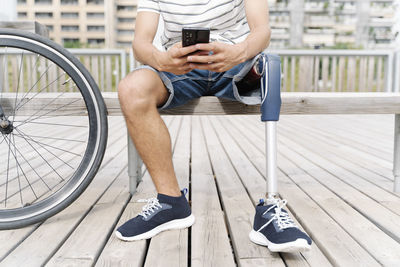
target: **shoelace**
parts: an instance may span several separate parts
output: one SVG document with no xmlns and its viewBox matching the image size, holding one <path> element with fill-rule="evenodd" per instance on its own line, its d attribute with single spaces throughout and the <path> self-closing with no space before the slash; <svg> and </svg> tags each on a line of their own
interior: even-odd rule
<svg viewBox="0 0 400 267">
<path fill-rule="evenodd" d="M 146 219 L 148 215 L 149 216 L 156 210 L 163 207 L 160 204 L 158 199 L 156 198 L 152 198 L 148 199 L 140 199 L 135 202 L 146 203 L 148 203 L 143 207 L 142 208 L 142 212 L 138 214 Z"/>
<path fill-rule="evenodd" d="M 287 200 L 285 199 L 283 200 L 279 200 L 272 206 L 266 210 L 263 214 L 263 215 L 267 213 L 272 209 L 275 208 L 275 213 L 271 219 L 261 227 L 258 231 L 259 232 L 263 229 L 274 220 L 277 220 L 277 224 L 278 226 L 281 230 L 292 227 L 297 227 L 293 220 L 292 220 L 287 212 L 282 211 L 282 208 L 287 204 Z"/>
</svg>

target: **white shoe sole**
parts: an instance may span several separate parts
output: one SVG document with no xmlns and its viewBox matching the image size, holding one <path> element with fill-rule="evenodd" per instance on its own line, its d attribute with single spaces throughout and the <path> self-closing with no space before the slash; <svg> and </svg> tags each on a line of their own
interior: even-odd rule
<svg viewBox="0 0 400 267">
<path fill-rule="evenodd" d="M 159 233 L 163 231 L 174 229 L 182 229 L 187 228 L 193 225 L 195 218 L 193 214 L 189 215 L 191 216 L 185 217 L 187 218 L 173 220 L 166 223 L 160 225 L 149 231 L 142 234 L 130 237 L 126 237 L 122 235 L 119 231 L 115 231 L 115 235 L 120 239 L 124 241 L 134 241 L 152 238 L 153 237 Z"/>
<path fill-rule="evenodd" d="M 268 240 L 263 234 L 258 232 L 253 229 L 249 234 L 249 237 L 251 241 L 259 245 L 267 246 L 270 251 L 275 252 L 303 252 L 307 251 L 311 249 L 311 245 L 308 244 L 307 240 L 303 239 L 296 239 L 295 241 L 289 242 L 282 244 L 276 244 Z"/>
</svg>

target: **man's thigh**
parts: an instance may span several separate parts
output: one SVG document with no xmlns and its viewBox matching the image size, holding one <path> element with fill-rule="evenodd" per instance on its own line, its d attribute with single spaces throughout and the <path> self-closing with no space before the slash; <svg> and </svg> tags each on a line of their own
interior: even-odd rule
<svg viewBox="0 0 400 267">
<path fill-rule="evenodd" d="M 211 83 L 209 79 L 208 71 L 198 70 L 194 70 L 190 72 L 183 75 L 177 75 L 172 73 L 166 72 L 160 72 L 149 66 L 141 66 L 136 70 L 146 69 L 151 71 L 160 78 L 162 82 L 167 90 L 167 97 L 162 104 L 158 105 L 160 110 L 165 109 L 176 107 L 182 105 L 195 98 L 202 97 L 200 96 L 205 95 L 208 89 L 207 89 Z"/>
</svg>

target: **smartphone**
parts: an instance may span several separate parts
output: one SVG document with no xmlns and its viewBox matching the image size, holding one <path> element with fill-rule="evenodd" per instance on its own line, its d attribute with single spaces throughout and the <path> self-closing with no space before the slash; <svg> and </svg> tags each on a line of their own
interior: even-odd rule
<svg viewBox="0 0 400 267">
<path fill-rule="evenodd" d="M 182 30 L 182 46 L 184 47 L 197 44 L 198 43 L 209 43 L 210 32 L 209 28 L 189 27 L 184 27 Z"/>
</svg>

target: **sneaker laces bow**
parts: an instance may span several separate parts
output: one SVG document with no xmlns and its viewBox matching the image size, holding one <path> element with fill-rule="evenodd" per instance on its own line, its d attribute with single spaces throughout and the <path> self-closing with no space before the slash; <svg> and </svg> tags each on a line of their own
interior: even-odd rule
<svg viewBox="0 0 400 267">
<path fill-rule="evenodd" d="M 258 232 L 262 230 L 264 228 L 270 223 L 275 220 L 277 221 L 277 224 L 280 229 L 281 230 L 292 227 L 297 227 L 293 220 L 292 220 L 287 212 L 282 210 L 283 207 L 287 204 L 287 200 L 285 199 L 283 200 L 279 200 L 273 205 L 264 212 L 263 215 L 267 213 L 274 208 L 275 214 L 273 214 L 272 218 L 259 229 Z"/>
<path fill-rule="evenodd" d="M 142 207 L 142 212 L 141 212 L 138 214 L 146 219 L 148 215 L 149 216 L 156 210 L 157 210 L 162 207 L 157 198 L 151 198 L 147 199 L 140 199 L 135 202 L 143 203 L 147 203 L 146 205 Z"/>
</svg>

